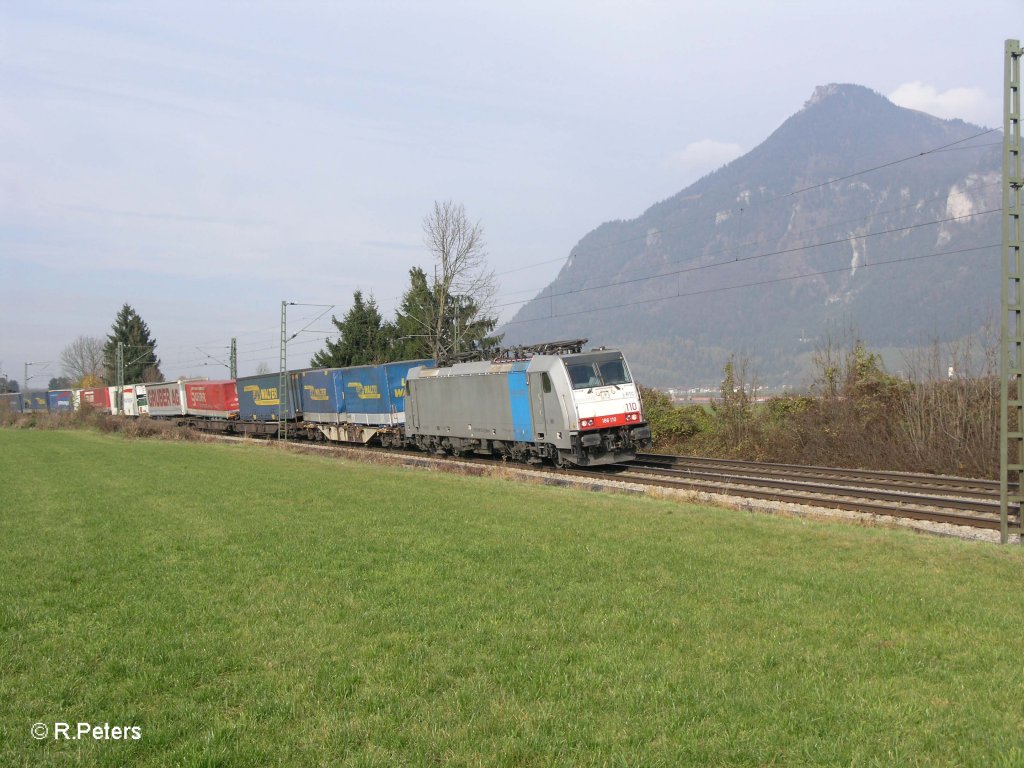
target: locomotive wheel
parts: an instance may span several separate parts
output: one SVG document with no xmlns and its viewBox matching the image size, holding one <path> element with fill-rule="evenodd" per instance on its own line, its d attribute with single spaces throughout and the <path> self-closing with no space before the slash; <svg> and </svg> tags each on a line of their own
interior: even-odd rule
<svg viewBox="0 0 1024 768">
<path fill-rule="evenodd" d="M 561 469 L 567 467 L 568 463 L 560 451 L 553 445 L 551 445 L 552 457 L 553 462 L 556 467 Z"/>
</svg>

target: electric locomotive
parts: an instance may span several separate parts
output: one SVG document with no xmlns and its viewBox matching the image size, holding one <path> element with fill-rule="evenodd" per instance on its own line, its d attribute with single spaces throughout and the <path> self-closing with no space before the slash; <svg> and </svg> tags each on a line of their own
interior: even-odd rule
<svg viewBox="0 0 1024 768">
<path fill-rule="evenodd" d="M 434 368 L 414 368 L 409 372 L 406 405 L 406 441 L 422 449 L 440 453 L 497 455 L 537 464 L 546 458 L 558 465 L 590 466 L 628 461 L 651 444 L 651 431 L 644 419 L 639 395 L 621 351 L 602 348 L 582 352 L 586 339 L 518 348 L 492 361 L 469 362 Z"/>
</svg>

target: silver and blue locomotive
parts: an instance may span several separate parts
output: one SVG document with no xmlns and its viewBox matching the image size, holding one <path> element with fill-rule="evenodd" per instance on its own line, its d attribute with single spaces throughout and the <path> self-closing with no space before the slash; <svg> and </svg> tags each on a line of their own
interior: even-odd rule
<svg viewBox="0 0 1024 768">
<path fill-rule="evenodd" d="M 423 450 L 461 454 L 495 455 L 536 463 L 548 458 L 557 465 L 589 466 L 626 461 L 651 444 L 651 431 L 644 419 L 640 397 L 622 352 L 602 348 L 582 353 L 583 340 L 516 349 L 512 354 L 490 361 L 460 363 L 435 368 L 417 367 L 408 372 L 405 428 L 407 441 Z"/>
</svg>

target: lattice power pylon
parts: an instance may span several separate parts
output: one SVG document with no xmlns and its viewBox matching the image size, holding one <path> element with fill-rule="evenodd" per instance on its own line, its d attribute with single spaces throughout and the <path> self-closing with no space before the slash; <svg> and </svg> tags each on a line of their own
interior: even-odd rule
<svg viewBox="0 0 1024 768">
<path fill-rule="evenodd" d="M 1007 40 L 1005 65 L 1003 189 L 1003 257 L 1002 261 L 1000 382 L 1001 386 L 1000 461 L 1000 521 L 1002 542 L 1007 543 L 1010 534 L 1021 534 L 1022 480 L 1024 473 L 1024 313 L 1022 245 L 1022 179 L 1020 113 L 1020 66 L 1021 48 L 1019 40 Z"/>
</svg>

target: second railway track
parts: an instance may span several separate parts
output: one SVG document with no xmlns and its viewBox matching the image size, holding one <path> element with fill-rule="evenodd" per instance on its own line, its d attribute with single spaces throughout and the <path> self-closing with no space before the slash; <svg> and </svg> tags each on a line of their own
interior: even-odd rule
<svg viewBox="0 0 1024 768">
<path fill-rule="evenodd" d="M 636 460 L 616 467 L 615 477 L 620 480 L 669 488 L 851 511 L 989 529 L 1000 527 L 998 483 L 990 480 L 891 472 L 860 470 L 648 454 L 640 454 Z M 1012 516 L 1020 515 L 1015 508 Z"/>
</svg>

